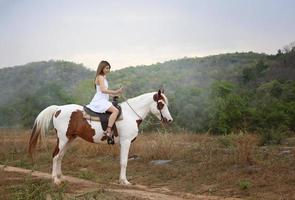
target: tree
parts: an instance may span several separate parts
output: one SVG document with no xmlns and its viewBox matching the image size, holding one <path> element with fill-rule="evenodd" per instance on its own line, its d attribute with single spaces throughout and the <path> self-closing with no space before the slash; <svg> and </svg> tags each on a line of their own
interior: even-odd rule
<svg viewBox="0 0 295 200">
<path fill-rule="evenodd" d="M 218 134 L 226 134 L 236 130 L 240 130 L 244 128 L 243 127 L 244 116 L 246 112 L 246 103 L 247 105 L 246 99 L 239 95 L 235 90 L 236 86 L 232 83 L 225 81 L 212 83 L 212 92 L 210 96 L 209 113 L 209 129 L 211 133 Z"/>
</svg>

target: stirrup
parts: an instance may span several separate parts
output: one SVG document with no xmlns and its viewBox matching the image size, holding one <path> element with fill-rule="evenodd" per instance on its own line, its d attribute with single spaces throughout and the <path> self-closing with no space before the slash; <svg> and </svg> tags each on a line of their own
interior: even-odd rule
<svg viewBox="0 0 295 200">
<path fill-rule="evenodd" d="M 109 127 L 106 127 L 111 129 L 111 132 L 108 132 L 106 129 L 103 133 L 104 135 L 101 139 L 102 141 L 107 140 L 108 145 L 109 144 L 113 144 L 111 145 L 115 144 L 114 139 L 112 128 L 113 127 L 107 126 Z"/>
<path fill-rule="evenodd" d="M 114 137 L 113 135 L 110 136 L 106 135 L 106 133 L 104 133 L 105 135 L 101 138 L 101 141 L 107 140 L 107 143 L 110 144 L 114 145 L 115 144 Z"/>
<path fill-rule="evenodd" d="M 110 145 L 111 144 L 112 145 L 116 144 L 115 143 L 113 135 L 112 137 L 108 137 L 107 139 L 107 143 Z"/>
</svg>

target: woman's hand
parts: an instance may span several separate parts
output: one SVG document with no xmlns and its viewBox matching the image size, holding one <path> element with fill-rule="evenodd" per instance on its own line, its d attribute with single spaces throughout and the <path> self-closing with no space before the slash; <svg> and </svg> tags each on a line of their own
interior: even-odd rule
<svg viewBox="0 0 295 200">
<path fill-rule="evenodd" d="M 121 95 L 123 92 L 123 88 L 122 87 L 116 90 L 117 95 Z"/>
</svg>

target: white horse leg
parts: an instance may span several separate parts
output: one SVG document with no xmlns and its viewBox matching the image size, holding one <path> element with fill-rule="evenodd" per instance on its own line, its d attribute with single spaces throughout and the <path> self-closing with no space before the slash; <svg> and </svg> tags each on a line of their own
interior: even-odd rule
<svg viewBox="0 0 295 200">
<path fill-rule="evenodd" d="M 64 156 L 67 149 L 69 145 L 69 143 L 66 143 L 64 147 L 60 152 L 60 154 L 57 160 L 57 177 L 61 179 L 61 181 L 64 181 L 64 178 L 62 172 L 61 167 L 63 156 Z"/>
<path fill-rule="evenodd" d="M 125 141 L 120 141 L 121 150 L 120 151 L 120 164 L 121 168 L 120 173 L 119 183 L 125 185 L 129 185 L 132 183 L 128 182 L 128 181 L 126 177 L 126 171 L 128 159 L 129 150 L 131 142 L 130 140 L 123 140 Z"/>
<path fill-rule="evenodd" d="M 61 165 L 59 170 L 59 161 L 61 164 L 61 159 L 63 155 L 62 155 L 64 151 L 64 149 L 68 141 L 66 141 L 60 140 L 59 143 L 58 147 L 59 151 L 53 158 L 53 164 L 52 173 L 52 177 L 54 184 L 58 184 L 57 185 L 61 184 L 61 182 L 62 182 L 60 178 L 61 172 Z"/>
</svg>

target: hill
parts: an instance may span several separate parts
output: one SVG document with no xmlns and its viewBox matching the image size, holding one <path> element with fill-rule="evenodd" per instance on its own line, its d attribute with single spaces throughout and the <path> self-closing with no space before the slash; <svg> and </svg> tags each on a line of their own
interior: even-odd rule
<svg viewBox="0 0 295 200">
<path fill-rule="evenodd" d="M 199 58 L 185 58 L 147 66 L 130 67 L 112 72 L 109 77 L 110 83 L 110 88 L 125 87 L 126 91 L 124 95 L 128 98 L 164 87 L 166 93 L 169 98 L 170 109 L 175 121 L 173 129 L 178 130 L 184 129 L 194 132 L 200 132 L 227 133 L 240 130 L 245 131 L 256 131 L 258 127 L 264 127 L 255 118 L 261 110 L 257 106 L 264 103 L 262 99 L 267 99 L 267 91 L 261 99 L 261 88 L 267 88 L 278 87 L 284 97 L 289 95 L 294 79 L 294 51 L 274 55 L 258 54 L 253 52 L 224 54 Z M 0 109 L 1 115 L 0 126 L 31 126 L 35 117 L 41 110 L 50 105 L 55 104 L 59 105 L 69 103 L 85 104 L 89 102 L 94 94 L 93 81 L 95 73 L 80 65 L 73 63 L 61 61 L 33 62 L 23 66 L 0 69 L 0 84 L 1 90 Z M 150 129 L 154 128 L 145 123 L 144 128 Z M 147 120 L 154 120 L 152 117 Z M 279 83 L 273 82 L 275 79 Z"/>
<path fill-rule="evenodd" d="M 81 65 L 69 62 L 61 61 L 51 61 L 45 62 L 39 62 L 29 63 L 25 65 L 7 68 L 0 69 L 0 90 L 1 92 L 0 105 L 4 105 L 13 102 L 17 97 L 22 98 L 26 96 L 35 94 L 43 87 L 47 85 L 54 84 L 58 85 L 66 91 L 74 88 L 79 81 L 86 79 L 93 76 L 92 72 Z"/>
</svg>

